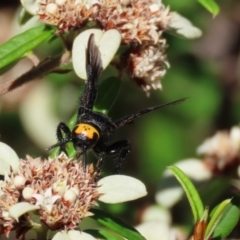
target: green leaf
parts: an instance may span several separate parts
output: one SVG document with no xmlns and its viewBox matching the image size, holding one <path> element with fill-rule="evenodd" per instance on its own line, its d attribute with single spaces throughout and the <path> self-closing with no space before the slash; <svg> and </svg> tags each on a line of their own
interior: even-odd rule
<svg viewBox="0 0 240 240">
<path fill-rule="evenodd" d="M 2 45 L 0 47 L 0 73 L 2 69 L 7 67 L 13 63 L 19 60 L 27 53 L 32 50 L 36 47 L 43 42 L 48 40 L 53 37 L 54 31 L 53 29 L 45 26 L 40 26 L 33 28 L 22 33 L 12 38 L 8 41 Z"/>
<path fill-rule="evenodd" d="M 222 239 L 228 236 L 230 232 L 231 232 L 238 222 L 239 218 L 239 210 L 236 206 L 231 203 L 231 199 L 227 199 L 214 208 L 210 215 L 211 219 L 206 229 L 205 236 L 204 238 L 207 239 L 210 237 L 217 238 L 215 237 Z"/>
<path fill-rule="evenodd" d="M 95 215 L 91 217 L 98 221 L 98 222 L 119 234 L 125 238 L 129 240 L 144 240 L 145 238 L 135 229 L 131 226 L 128 225 L 119 219 L 109 214 L 98 209 L 92 209 L 91 212 Z"/>
<path fill-rule="evenodd" d="M 214 0 L 198 0 L 198 2 L 202 5 L 211 13 L 215 16 L 218 14 L 220 10 L 218 5 L 217 4 Z"/>
<path fill-rule="evenodd" d="M 115 233 L 105 230 L 101 229 L 103 230 L 84 230 L 84 232 L 88 233 L 98 239 L 109 240 L 123 240 L 123 237 L 120 236 L 115 234 Z"/>
<path fill-rule="evenodd" d="M 208 225 L 207 226 L 205 233 L 205 235 L 204 235 L 206 239 L 210 238 L 215 229 L 222 218 L 224 214 L 224 212 L 228 206 L 231 200 L 232 199 L 227 199 L 221 203 L 212 211 L 210 215 L 211 219 Z"/>
<path fill-rule="evenodd" d="M 169 167 L 168 167 L 173 173 L 182 186 L 186 194 L 188 199 L 193 213 L 194 219 L 195 222 L 200 221 L 203 215 L 204 211 L 203 203 L 202 202 L 198 193 L 196 189 L 190 180 L 184 173 L 184 172 L 177 167 L 175 166 L 171 166 Z"/>
<path fill-rule="evenodd" d="M 94 106 L 94 110 L 105 114 L 109 111 L 116 99 L 119 93 L 121 85 L 121 82 L 119 78 L 115 77 L 110 77 L 101 82 L 101 83 L 98 88 L 98 93 L 95 105 Z"/>
</svg>

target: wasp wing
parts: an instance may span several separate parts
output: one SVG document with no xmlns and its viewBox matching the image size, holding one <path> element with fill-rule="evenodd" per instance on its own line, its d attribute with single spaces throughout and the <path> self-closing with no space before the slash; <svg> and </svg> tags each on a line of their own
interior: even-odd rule
<svg viewBox="0 0 240 240">
<path fill-rule="evenodd" d="M 86 65 L 87 79 L 84 91 L 81 97 L 80 98 L 80 102 L 79 115 L 84 114 L 85 110 L 92 110 L 96 97 L 97 93 L 98 81 L 100 76 L 103 69 L 102 65 L 101 54 L 99 50 L 94 41 L 94 34 L 91 34 L 88 41 L 88 45 L 86 51 Z"/>
</svg>

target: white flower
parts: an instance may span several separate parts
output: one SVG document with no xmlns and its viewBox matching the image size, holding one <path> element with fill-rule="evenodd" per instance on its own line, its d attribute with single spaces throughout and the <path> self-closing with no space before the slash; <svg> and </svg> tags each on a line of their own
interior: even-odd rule
<svg viewBox="0 0 240 240">
<path fill-rule="evenodd" d="M 204 155 L 206 163 L 212 168 L 212 171 L 223 171 L 226 167 L 230 166 L 234 166 L 234 163 L 237 163 L 240 156 L 240 127 L 238 126 L 233 126 L 230 131 L 219 131 L 213 136 L 212 137 L 207 139 L 198 147 L 197 152 L 199 154 Z"/>
<path fill-rule="evenodd" d="M 95 238 L 88 234 L 81 231 L 73 230 L 69 230 L 71 231 L 66 232 L 68 231 L 63 231 L 57 233 L 57 235 L 56 233 L 52 239 L 53 240 L 77 240 L 75 239 L 84 240 L 96 240 Z"/>
<path fill-rule="evenodd" d="M 26 159 L 19 161 L 20 165 L 18 172 L 5 173 L 5 180 L 0 182 L 0 226 L 7 236 L 13 229 L 17 232 L 22 231 L 25 225 L 31 227 L 31 223 L 37 221 L 41 222 L 53 230 L 72 230 L 76 228 L 83 219 L 93 215 L 92 208 L 98 205 L 97 200 L 109 203 L 118 203 L 139 198 L 146 195 L 146 189 L 143 183 L 138 180 L 131 177 L 119 175 L 108 176 L 98 181 L 96 180 L 100 177 L 100 173 L 94 171 L 93 165 L 88 165 L 84 168 L 81 161 L 79 162 L 68 157 L 64 154 L 60 154 L 55 160 L 50 158 L 42 160 L 39 158 L 33 158 L 27 155 Z M 13 184 L 19 176 L 23 176 L 22 181 L 17 186 Z M 26 213 L 35 210 L 33 220 L 31 214 Z M 70 236 L 78 233 L 62 233 Z M 21 221 L 17 222 L 20 216 L 22 216 Z"/>
<path fill-rule="evenodd" d="M 31 196 L 37 200 L 37 201 L 35 205 L 40 206 L 46 209 L 47 209 L 48 212 L 51 212 L 53 205 L 60 197 L 61 199 L 61 196 L 57 195 L 52 195 L 52 188 L 48 188 L 43 194 L 33 194 L 33 196 Z"/>
</svg>

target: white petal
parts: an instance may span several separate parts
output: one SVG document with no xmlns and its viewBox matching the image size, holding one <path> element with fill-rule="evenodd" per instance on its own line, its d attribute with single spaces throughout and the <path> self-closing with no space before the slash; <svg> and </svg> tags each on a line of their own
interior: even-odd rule
<svg viewBox="0 0 240 240">
<path fill-rule="evenodd" d="M 36 15 L 38 10 L 39 10 L 39 7 L 38 0 L 21 0 L 21 2 L 26 11 L 33 15 Z"/>
<path fill-rule="evenodd" d="M 86 70 L 86 50 L 88 41 L 91 34 L 94 33 L 94 40 L 96 44 L 99 48 L 101 54 L 102 64 L 104 69 L 106 68 L 114 56 L 116 52 L 119 47 L 121 40 L 121 35 L 117 30 L 113 29 L 109 30 L 105 32 L 99 29 L 89 29 L 79 34 L 75 39 L 73 44 L 72 57 L 73 66 L 74 70 L 78 76 L 82 79 L 86 80 L 87 79 Z"/>
<path fill-rule="evenodd" d="M 136 227 L 137 230 L 148 240 L 158 240 L 162 239 L 163 240 L 168 240 L 172 238 L 170 238 L 170 234 L 171 234 L 169 225 L 160 221 L 151 221 L 153 222 L 149 222 L 143 223 Z"/>
<path fill-rule="evenodd" d="M 57 232 L 52 239 L 53 240 L 69 240 L 68 235 L 67 237 L 67 232 L 65 231 L 60 231 L 62 232 Z"/>
<path fill-rule="evenodd" d="M 178 202 L 181 198 L 183 194 L 183 190 L 181 186 L 176 186 L 178 187 L 173 187 L 161 190 L 155 195 L 155 198 L 156 202 L 162 206 L 167 207 L 165 208 L 170 208 Z"/>
<path fill-rule="evenodd" d="M 0 175 L 4 175 L 5 172 L 9 172 L 10 166 L 11 166 L 14 172 L 17 172 L 19 168 L 19 158 L 14 150 L 6 144 L 1 142 L 0 143 Z"/>
<path fill-rule="evenodd" d="M 240 145 L 240 128 L 237 126 L 235 126 L 231 128 L 230 133 L 230 138 L 233 145 L 235 147 L 238 149 L 239 149 Z"/>
<path fill-rule="evenodd" d="M 102 64 L 104 69 L 108 66 L 111 61 L 116 53 L 120 45 L 121 41 L 121 34 L 116 29 L 112 29 L 105 32 L 104 33 L 98 45 L 101 54 Z"/>
<path fill-rule="evenodd" d="M 71 230 L 67 232 L 65 231 L 57 232 L 59 233 L 55 234 L 52 240 L 74 240 L 78 239 L 85 240 L 96 240 L 95 238 L 90 235 L 86 233 L 75 230 Z"/>
<path fill-rule="evenodd" d="M 44 197 L 47 198 L 51 198 L 52 196 L 52 188 L 51 187 L 47 188 L 47 189 L 44 193 Z"/>
<path fill-rule="evenodd" d="M 168 224 L 170 224 L 172 220 L 170 212 L 168 209 L 161 207 L 158 205 L 152 205 L 148 207 L 147 207 L 142 214 L 141 218 L 141 222 L 159 221 L 164 222 Z"/>
<path fill-rule="evenodd" d="M 137 199 L 146 195 L 147 193 L 145 185 L 140 181 L 139 180 L 132 177 L 121 175 L 114 175 L 103 178 L 98 183 L 99 186 L 98 191 L 98 192 L 104 194 L 98 199 L 106 203 L 119 203 L 123 202 Z"/>
<path fill-rule="evenodd" d="M 186 38 L 190 38 L 191 39 L 200 37 L 202 34 L 201 30 L 194 26 L 192 24 L 190 21 L 179 14 L 174 12 L 171 20 L 168 26 L 170 31 L 174 31 L 174 33 L 178 33 L 176 34 Z"/>
<path fill-rule="evenodd" d="M 72 57 L 72 61 L 74 70 L 77 75 L 81 78 L 85 80 L 87 79 L 86 72 L 86 68 L 85 70 L 86 64 L 86 51 L 88 40 L 91 34 L 94 33 L 94 40 L 96 44 L 98 43 L 103 35 L 103 31 L 102 31 L 99 29 L 90 29 L 83 32 L 76 37 L 73 44 Z"/>
<path fill-rule="evenodd" d="M 10 206 L 9 212 L 10 216 L 17 220 L 18 222 L 18 218 L 22 215 L 30 211 L 36 210 L 39 209 L 39 206 L 34 205 L 26 202 L 21 202 L 16 204 L 11 207 Z"/>
<path fill-rule="evenodd" d="M 212 172 L 207 167 L 205 163 L 199 159 L 194 159 L 186 159 L 173 164 L 182 170 L 187 176 L 194 180 L 198 181 L 202 181 L 210 179 L 212 176 Z M 164 174 L 164 176 L 172 176 L 172 174 L 170 170 L 166 170 L 166 171 Z"/>
<path fill-rule="evenodd" d="M 75 230 L 70 230 L 68 233 L 69 239 L 72 240 L 80 239 L 83 240 L 95 240 L 97 239 L 93 237 L 89 234 Z"/>
</svg>

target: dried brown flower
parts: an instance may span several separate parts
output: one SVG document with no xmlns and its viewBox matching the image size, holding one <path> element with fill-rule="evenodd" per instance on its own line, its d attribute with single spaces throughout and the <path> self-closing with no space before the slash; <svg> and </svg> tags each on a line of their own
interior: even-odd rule
<svg viewBox="0 0 240 240">
<path fill-rule="evenodd" d="M 121 44 L 130 45 L 129 55 L 125 55 L 124 63 L 128 62 L 126 69 L 130 74 L 133 79 L 143 90 L 148 91 L 152 89 L 161 89 L 160 79 L 165 75 L 166 69 L 169 65 L 166 59 L 165 51 L 166 47 L 166 42 L 162 37 L 163 31 L 167 29 L 173 16 L 168 7 L 165 7 L 160 0 L 80 0 L 38 0 L 39 9 L 37 13 L 42 21 L 48 24 L 57 26 L 58 32 L 65 32 L 71 29 L 80 29 L 84 27 L 90 22 L 95 22 L 98 27 L 104 31 L 115 29 L 119 31 L 122 37 Z M 124 65 L 121 62 L 118 66 Z"/>
<path fill-rule="evenodd" d="M 240 159 L 240 128 L 237 126 L 233 126 L 230 131 L 221 131 L 217 132 L 214 136 L 204 141 L 202 145 L 198 147 L 198 150 L 197 150 L 199 154 L 204 155 L 204 159 L 205 161 L 212 170 L 214 172 L 220 172 L 228 170 L 226 169 L 230 169 L 234 168 L 239 165 Z"/>
<path fill-rule="evenodd" d="M 73 0 L 39 0 L 39 9 L 38 14 L 41 20 L 49 24 L 58 26 L 58 32 L 67 31 L 72 28 L 76 28 L 83 27 L 87 22 L 96 21 L 100 25 L 103 30 L 116 29 L 122 34 L 122 40 L 123 44 L 135 43 L 136 44 L 146 43 L 157 44 L 162 31 L 165 30 L 170 22 L 172 16 L 168 8 L 165 8 L 160 1 L 152 0 L 147 1 L 145 0 L 118 1 L 94 0 L 77 1 Z"/>
<path fill-rule="evenodd" d="M 129 61 L 129 65 L 128 70 L 130 75 L 137 85 L 141 86 L 145 91 L 149 91 L 151 88 L 156 89 L 162 89 L 161 81 L 158 81 L 164 76 L 169 65 L 168 61 L 166 60 L 165 49 L 166 48 L 165 41 L 163 41 L 162 44 L 157 45 L 153 45 L 141 46 L 140 49 L 130 54 Z"/>
</svg>

